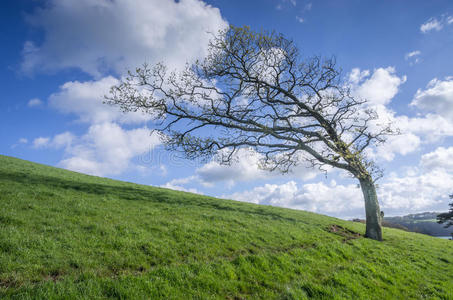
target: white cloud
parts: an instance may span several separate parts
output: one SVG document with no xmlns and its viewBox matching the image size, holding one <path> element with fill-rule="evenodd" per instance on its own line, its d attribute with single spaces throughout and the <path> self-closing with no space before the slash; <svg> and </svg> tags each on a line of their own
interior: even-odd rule
<svg viewBox="0 0 453 300">
<path fill-rule="evenodd" d="M 161 186 L 161 187 L 175 190 L 187 192 L 196 193 L 200 193 L 197 189 L 193 188 L 186 188 L 181 185 L 183 185 L 187 184 L 195 180 L 196 180 L 196 176 L 190 176 L 190 177 L 178 179 L 174 179 Z"/>
<path fill-rule="evenodd" d="M 383 125 L 389 124 L 393 124 L 393 127 L 401 129 L 394 112 L 386 107 L 397 94 L 402 84 L 407 80 L 406 76 L 397 76 L 395 68 L 391 67 L 375 69 L 372 74 L 369 70 L 361 70 L 357 68 L 352 69 L 349 75 L 349 79 L 352 89 L 353 95 L 362 99 L 368 100 L 368 105 L 376 111 L 379 117 L 378 119 L 370 123 L 370 130 L 377 129 Z M 403 134 L 388 137 L 387 142 L 375 148 L 367 148 L 366 153 L 371 159 L 382 159 L 388 161 L 393 160 L 396 154 L 405 155 L 418 149 L 421 143 L 420 139 L 417 135 L 410 131 L 401 130 Z"/>
<path fill-rule="evenodd" d="M 439 141 L 445 137 L 453 135 L 453 78 L 448 78 L 444 81 L 432 80 L 425 90 L 418 90 L 410 106 L 419 108 L 420 114 L 416 117 L 409 117 L 405 115 L 398 115 L 387 106 L 397 94 L 401 84 L 406 81 L 406 76 L 397 76 L 394 67 L 376 69 L 372 74 L 367 70 L 353 69 L 348 76 L 354 95 L 369 100 L 369 104 L 378 114 L 379 118 L 371 124 L 391 124 L 400 130 L 401 134 L 388 137 L 387 142 L 379 147 L 367 149 L 367 154 L 374 159 L 393 160 L 396 154 L 405 155 L 419 150 L 422 145 Z"/>
<path fill-rule="evenodd" d="M 363 71 L 358 68 L 353 68 L 349 74 L 349 80 L 353 86 L 355 86 L 362 82 L 364 79 L 370 75 L 370 71 L 368 70 L 363 70 Z"/>
<path fill-rule="evenodd" d="M 416 93 L 413 100 L 410 105 L 418 108 L 428 112 L 433 112 L 450 120 L 453 120 L 453 77 L 448 77 L 443 81 L 435 78 L 429 82 L 425 90 L 419 89 Z"/>
<path fill-rule="evenodd" d="M 201 182 L 209 185 L 216 182 L 226 181 L 231 187 L 237 181 L 248 181 L 254 179 L 259 179 L 266 178 L 269 173 L 259 168 L 259 162 L 262 157 L 257 153 L 255 151 L 243 148 L 239 150 L 235 155 L 231 164 L 232 165 L 222 165 L 215 159 L 209 162 L 196 170 L 196 172 Z"/>
<path fill-rule="evenodd" d="M 297 5 L 297 1 L 295 0 L 279 0 L 279 2 L 276 6 L 277 11 L 278 10 L 281 10 L 288 5 L 285 4 L 289 3 L 289 6 L 292 7 L 296 7 Z"/>
<path fill-rule="evenodd" d="M 174 190 L 193 193 L 199 194 L 202 194 L 197 189 L 193 188 L 184 188 L 183 186 L 175 185 L 174 185 L 169 182 L 165 184 L 160 186 L 160 187 L 169 189 Z"/>
<path fill-rule="evenodd" d="M 39 137 L 34 139 L 32 144 L 34 148 L 54 148 L 56 149 L 69 147 L 75 139 L 76 138 L 72 133 L 68 132 L 65 132 L 60 134 L 56 135 L 52 138 L 48 137 Z M 26 144 L 27 140 L 25 139 L 24 139 Z"/>
<path fill-rule="evenodd" d="M 285 176 L 292 176 L 304 180 L 314 179 L 321 172 L 316 169 L 311 168 L 307 162 L 304 162 L 302 156 L 299 164 L 293 168 L 289 174 L 283 175 L 277 171 L 272 172 L 259 168 L 260 161 L 265 157 L 251 149 L 241 148 L 234 155 L 230 165 L 221 164 L 215 159 L 209 162 L 196 170 L 197 180 L 206 186 L 211 186 L 217 182 L 226 182 L 229 187 L 233 186 L 237 182 L 250 181 L 264 179 L 268 179 Z"/>
<path fill-rule="evenodd" d="M 378 194 L 383 208 L 389 211 L 392 215 L 405 214 L 412 212 L 419 212 L 429 210 L 444 210 L 447 206 L 446 196 L 450 193 L 453 185 L 453 174 L 443 171 L 435 170 L 430 172 L 425 172 L 421 171 L 415 174 L 411 174 L 402 177 L 394 176 L 387 179 L 385 183 L 381 184 Z"/>
<path fill-rule="evenodd" d="M 377 122 L 394 124 L 403 134 L 396 137 L 405 138 L 405 134 L 413 134 L 421 138 L 422 142 L 427 143 L 431 143 L 439 140 L 444 137 L 453 135 L 453 120 L 449 120 L 437 114 L 432 114 L 422 110 L 417 117 L 409 117 L 405 115 L 398 115 L 392 110 L 382 105 L 374 106 L 379 116 Z M 407 141 L 411 141 L 410 137 Z"/>
<path fill-rule="evenodd" d="M 417 167 L 410 167 L 407 172 L 400 176 L 393 172 L 383 183 L 379 184 L 378 195 L 383 208 L 389 211 L 391 215 L 404 214 L 412 212 L 420 212 L 428 210 L 442 211 L 447 208 L 448 196 L 451 192 L 453 185 L 453 147 L 446 148 L 440 147 L 433 151 L 422 155 Z"/>
<path fill-rule="evenodd" d="M 446 148 L 440 147 L 435 150 L 422 156 L 418 167 L 412 167 L 408 169 L 407 173 L 400 176 L 394 173 L 378 184 L 378 198 L 381 205 L 381 209 L 385 211 L 387 215 L 398 215 L 419 212 L 428 210 L 441 211 L 445 210 L 449 201 L 448 196 L 452 192 L 453 182 L 453 147 Z M 283 184 L 268 184 L 228 195 L 223 195 L 222 197 L 248 202 L 306 210 L 344 218 L 364 217 L 363 194 L 356 184 L 338 184 L 333 180 L 328 184 L 321 182 L 298 185 L 294 180 Z"/>
<path fill-rule="evenodd" d="M 400 77 L 396 75 L 396 71 L 394 67 L 389 67 L 385 68 L 379 68 L 374 70 L 372 74 L 367 70 L 362 71 L 357 68 L 353 69 L 349 75 L 349 79 L 351 83 L 355 95 L 369 101 L 370 105 L 384 105 L 389 103 L 395 96 L 398 92 L 399 86 L 405 82 L 407 78 L 404 76 Z"/>
<path fill-rule="evenodd" d="M 373 159 L 382 159 L 388 161 L 392 161 L 396 154 L 405 155 L 421 149 L 422 146 L 441 141 L 445 137 L 453 136 L 453 120 L 449 120 L 437 114 L 426 114 L 419 117 L 409 117 L 405 115 L 398 115 L 393 111 L 383 106 L 378 106 L 374 108 L 378 111 L 379 118 L 377 122 L 385 124 L 389 123 L 400 130 L 400 135 L 388 136 L 386 143 L 380 145 L 376 148 L 370 148 L 366 150 L 366 154 Z"/>
<path fill-rule="evenodd" d="M 412 57 L 417 56 L 419 56 L 421 53 L 421 51 L 417 50 L 410 52 L 405 55 L 405 59 L 407 60 Z"/>
<path fill-rule="evenodd" d="M 420 26 L 420 29 L 422 33 L 427 33 L 434 30 L 436 31 L 440 31 L 441 30 L 446 26 L 453 24 L 453 16 L 448 16 L 450 15 L 443 14 L 440 18 L 440 19 L 435 18 L 431 18 L 426 22 Z"/>
<path fill-rule="evenodd" d="M 420 26 L 420 29 L 422 33 L 426 33 L 431 31 L 434 30 L 439 31 L 443 28 L 443 24 L 438 20 L 436 18 L 432 18 L 427 21 Z"/>
<path fill-rule="evenodd" d="M 365 151 L 372 159 L 382 159 L 388 161 L 392 161 L 396 154 L 405 155 L 421 149 L 423 145 L 430 144 L 441 141 L 444 137 L 453 136 L 453 122 L 437 114 L 426 114 L 419 117 L 409 117 L 405 115 L 398 115 L 393 111 L 381 105 L 375 107 L 380 118 L 375 122 L 385 124 L 391 124 L 400 131 L 400 135 L 388 136 L 386 143 L 380 145 L 376 148 L 370 148 Z"/>
<path fill-rule="evenodd" d="M 370 158 L 375 158 L 382 159 L 388 161 L 392 161 L 396 154 L 406 155 L 415 151 L 420 148 L 421 141 L 419 137 L 412 133 L 407 133 L 407 132 L 400 135 L 389 136 L 386 141 L 383 145 L 379 145 L 376 149 L 370 149 L 367 153 Z"/>
<path fill-rule="evenodd" d="M 168 171 L 167 167 L 163 164 L 160 164 L 159 169 L 161 171 L 161 175 L 164 177 L 167 176 L 168 172 Z"/>
<path fill-rule="evenodd" d="M 29 108 L 30 107 L 34 107 L 41 106 L 43 104 L 41 100 L 37 98 L 32 98 L 34 99 L 30 99 L 27 104 Z"/>
<path fill-rule="evenodd" d="M 51 146 L 55 148 L 66 148 L 70 147 L 76 138 L 76 136 L 69 132 L 64 132 L 53 137 L 53 138 L 50 145 Z"/>
<path fill-rule="evenodd" d="M 151 116 L 140 112 L 124 113 L 117 107 L 110 106 L 103 103 L 104 95 L 108 95 L 111 86 L 119 83 L 119 81 L 113 77 L 109 76 L 99 80 L 82 82 L 74 81 L 67 82 L 61 86 L 59 91 L 52 94 L 49 98 L 49 102 L 50 106 L 63 113 L 74 114 L 79 117 L 79 121 L 91 123 L 117 122 L 121 123 L 132 124 L 142 123 L 151 119 Z"/>
<path fill-rule="evenodd" d="M 444 137 L 453 136 L 453 120 L 449 120 L 439 115 L 435 114 L 426 114 L 425 116 L 419 117 L 410 118 L 403 115 L 395 117 L 394 121 L 396 125 L 400 128 L 403 133 L 412 133 L 417 135 L 422 138 L 422 142 L 426 143 L 430 143 L 438 141 Z"/>
<path fill-rule="evenodd" d="M 448 16 L 447 19 L 447 24 L 450 24 L 448 25 L 453 24 L 453 16 Z"/>
<path fill-rule="evenodd" d="M 405 60 L 410 61 L 410 63 L 411 65 L 419 63 L 421 61 L 420 59 L 421 51 L 417 50 L 410 52 L 405 55 Z"/>
<path fill-rule="evenodd" d="M 442 171 L 453 173 L 453 147 L 446 148 L 442 147 L 438 147 L 435 151 L 422 155 L 420 164 L 423 169 L 428 171 L 437 170 L 444 170 Z M 451 188 L 453 191 L 453 186 Z"/>
<path fill-rule="evenodd" d="M 310 2 L 305 5 L 301 11 L 301 14 L 304 15 L 304 14 L 312 9 L 312 3 Z M 302 16 L 297 15 L 296 18 L 296 19 L 299 23 L 303 23 L 305 22 L 305 18 Z M 294 2 L 294 6 L 296 5 Z"/>
<path fill-rule="evenodd" d="M 305 210 L 337 216 L 345 216 L 345 214 L 351 217 L 363 214 L 363 207 L 362 192 L 355 184 L 345 185 L 337 185 L 335 181 L 331 181 L 329 185 L 321 182 L 298 186 L 295 181 L 290 181 L 281 185 L 275 184 L 267 184 L 256 187 L 250 190 L 222 196 L 222 197 L 252 203 L 286 207 Z"/>
<path fill-rule="evenodd" d="M 48 148 L 63 149 L 65 158 L 60 161 L 58 165 L 64 168 L 75 171 L 98 176 L 112 175 L 116 175 L 135 167 L 131 160 L 135 157 L 146 153 L 161 143 L 157 135 L 151 133 L 149 129 L 145 127 L 136 129 L 126 130 L 120 127 L 117 123 L 104 123 L 91 125 L 85 135 L 78 137 L 69 132 L 65 132 L 57 135 L 52 138 L 45 138 L 41 137 L 34 140 L 33 145 L 36 148 Z"/>
<path fill-rule="evenodd" d="M 220 164 L 219 157 L 215 157 L 209 162 L 200 167 L 195 170 L 195 175 L 183 178 L 173 179 L 164 186 L 169 188 L 174 187 L 179 190 L 190 190 L 186 187 L 196 183 L 209 188 L 215 188 L 217 183 L 222 183 L 222 186 L 230 188 L 241 182 L 251 182 L 259 180 L 270 180 L 278 178 L 290 178 L 302 180 L 310 180 L 323 173 L 316 168 L 312 168 L 310 163 L 304 160 L 301 152 L 299 163 L 292 168 L 288 173 L 283 174 L 278 171 L 270 171 L 260 168 L 260 165 L 264 156 L 249 148 L 240 148 L 233 156 L 230 164 Z M 326 171 L 330 173 L 334 170 L 330 167 L 326 167 Z"/>
<path fill-rule="evenodd" d="M 24 138 L 20 138 L 15 144 L 11 145 L 12 150 L 13 149 L 20 145 L 28 144 L 28 139 Z M 40 146 L 36 147 L 39 148 L 39 147 Z"/>
<path fill-rule="evenodd" d="M 46 71 L 56 71 L 67 68 L 77 68 L 98 78 L 112 70 L 119 74 L 124 74 L 126 70 L 142 65 L 145 61 L 153 63 L 163 60 L 171 67 L 182 66 L 186 61 L 202 57 L 207 53 L 207 44 L 211 34 L 226 27 L 226 23 L 222 18 L 219 10 L 199 0 L 182 0 L 177 2 L 172 0 L 93 0 L 70 1 L 50 0 L 45 7 L 38 9 L 26 18 L 29 24 L 44 31 L 43 43 L 39 44 L 28 41 L 24 44 L 22 68 L 23 72 Z"/>
<path fill-rule="evenodd" d="M 118 175 L 134 166 L 130 160 L 151 150 L 156 146 L 160 144 L 160 140 L 156 134 L 151 134 L 149 129 L 145 127 L 136 129 L 125 130 L 115 123 L 104 123 L 90 126 L 88 132 L 75 143 L 65 149 L 67 158 L 62 160 L 58 165 L 71 170 L 100 176 L 107 175 Z"/>
<path fill-rule="evenodd" d="M 48 144 L 50 140 L 50 138 L 46 137 L 38 137 L 33 140 L 33 147 L 36 148 L 42 148 L 48 146 Z"/>
<path fill-rule="evenodd" d="M 219 10 L 199 0 L 183 0 L 179 1 L 167 0 L 96 0 L 65 1 L 49 0 L 45 7 L 38 9 L 28 16 L 27 20 L 32 26 L 43 30 L 43 40 L 39 44 L 29 41 L 24 43 L 22 70 L 31 73 L 37 71 L 57 71 L 69 68 L 77 68 L 95 77 L 96 80 L 82 82 L 76 81 L 67 82 L 48 98 L 50 106 L 63 113 L 76 115 L 79 121 L 89 124 L 88 132 L 80 137 L 69 133 L 64 133 L 51 138 L 37 138 L 33 144 L 37 147 L 64 148 L 64 158 L 59 165 L 68 169 L 96 175 L 115 175 L 133 168 L 143 171 L 140 166 L 136 166 L 130 161 L 135 157 L 144 153 L 160 143 L 156 135 L 151 135 L 147 127 L 125 130 L 119 124 L 143 124 L 152 118 L 139 112 L 123 114 L 117 107 L 112 107 L 102 103 L 111 86 L 120 82 L 114 77 L 104 75 L 117 74 L 120 78 L 128 69 L 140 66 L 145 62 L 152 63 L 163 61 L 171 68 L 183 67 L 186 62 L 203 57 L 207 52 L 208 41 L 218 30 L 226 28 L 227 24 L 222 18 Z"/>
</svg>

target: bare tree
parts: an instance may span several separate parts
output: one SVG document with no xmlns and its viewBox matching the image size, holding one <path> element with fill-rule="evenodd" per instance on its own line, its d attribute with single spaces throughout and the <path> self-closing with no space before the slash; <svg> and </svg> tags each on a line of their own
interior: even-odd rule
<svg viewBox="0 0 453 300">
<path fill-rule="evenodd" d="M 306 59 L 302 58 L 294 42 L 275 32 L 254 32 L 247 27 L 232 27 L 212 37 L 209 47 L 209 55 L 204 59 L 188 65 L 184 70 L 169 72 L 163 63 L 151 67 L 147 65 L 132 72 L 119 85 L 112 87 L 110 95 L 105 97 L 107 103 L 120 106 L 123 111 L 141 111 L 152 114 L 156 120 L 168 149 L 182 151 L 189 158 L 210 157 L 221 152 L 221 162 L 228 164 L 241 146 L 251 148 L 263 156 L 261 167 L 288 173 L 296 164 L 304 160 L 321 169 L 326 166 L 342 169 L 359 180 L 364 197 L 366 212 L 366 237 L 382 241 L 380 210 L 374 180 L 378 174 L 378 170 L 373 163 L 365 158 L 364 150 L 371 145 L 385 141 L 384 136 L 392 132 L 388 126 L 376 126 L 377 115 L 363 100 L 352 97 L 333 59 L 324 59 L 317 57 Z"/>
</svg>

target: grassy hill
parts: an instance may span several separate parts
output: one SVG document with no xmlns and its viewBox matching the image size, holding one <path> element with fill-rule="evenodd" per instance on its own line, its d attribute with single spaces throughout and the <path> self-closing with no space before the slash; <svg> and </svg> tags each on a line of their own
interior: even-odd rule
<svg viewBox="0 0 453 300">
<path fill-rule="evenodd" d="M 307 212 L 217 199 L 203 196 L 89 176 L 0 155 L 0 298 L 33 299 L 77 298 L 166 299 L 300 299 L 309 298 L 344 299 L 453 299 L 453 242 L 419 234 L 385 228 L 383 243 L 363 238 L 364 225 Z"/>
</svg>

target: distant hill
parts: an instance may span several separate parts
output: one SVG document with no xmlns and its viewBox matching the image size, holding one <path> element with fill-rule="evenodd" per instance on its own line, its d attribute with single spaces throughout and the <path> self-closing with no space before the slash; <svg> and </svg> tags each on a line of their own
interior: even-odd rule
<svg viewBox="0 0 453 300">
<path fill-rule="evenodd" d="M 379 242 L 364 238 L 365 225 L 308 212 L 220 199 L 85 175 L 0 155 L 0 299 L 309 299 L 453 299 L 453 242 L 415 233 L 388 228 L 383 229 L 384 242 Z"/>
<path fill-rule="evenodd" d="M 410 214 L 405 216 L 389 217 L 384 217 L 384 221 L 393 224 L 397 224 L 406 228 L 410 231 L 415 232 L 421 233 L 433 236 L 450 236 L 453 232 L 453 227 L 445 228 L 443 224 L 438 224 L 436 219 L 439 212 L 423 212 L 425 213 Z"/>
</svg>

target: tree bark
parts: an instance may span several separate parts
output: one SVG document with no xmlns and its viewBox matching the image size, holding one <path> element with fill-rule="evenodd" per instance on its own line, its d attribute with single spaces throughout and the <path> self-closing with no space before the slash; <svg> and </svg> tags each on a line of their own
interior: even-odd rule
<svg viewBox="0 0 453 300">
<path fill-rule="evenodd" d="M 375 186 L 370 176 L 364 179 L 360 179 L 360 183 L 361 187 L 364 197 L 365 202 L 366 220 L 366 230 L 365 237 L 380 241 L 382 241 L 381 215 L 379 203 L 377 197 Z"/>
</svg>

